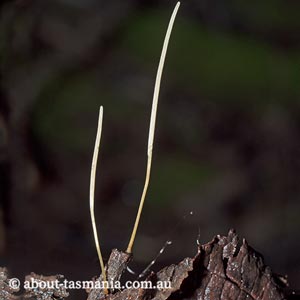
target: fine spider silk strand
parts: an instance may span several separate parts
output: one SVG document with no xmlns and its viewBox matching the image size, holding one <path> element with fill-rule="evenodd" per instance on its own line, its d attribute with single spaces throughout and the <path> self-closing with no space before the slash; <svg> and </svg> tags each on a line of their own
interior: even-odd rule
<svg viewBox="0 0 300 300">
<path fill-rule="evenodd" d="M 169 41 L 171 34 L 176 15 L 180 5 L 180 2 L 177 2 L 170 19 L 167 31 L 165 37 L 162 50 L 158 68 L 156 78 L 152 106 L 150 122 L 149 131 L 148 143 L 147 154 L 147 165 L 145 181 L 143 190 L 138 210 L 135 222 L 129 243 L 127 249 L 127 253 L 132 253 L 132 249 L 140 219 L 143 207 L 149 184 L 150 178 L 152 157 L 153 143 L 154 138 L 157 109 L 160 87 L 161 79 L 165 60 Z"/>
<path fill-rule="evenodd" d="M 90 212 L 92 225 L 95 244 L 100 264 L 102 274 L 102 278 L 105 282 L 107 281 L 106 276 L 105 268 L 101 251 L 99 242 L 98 237 L 97 229 L 95 220 L 94 205 L 95 183 L 97 164 L 99 150 L 102 130 L 103 112 L 103 107 L 101 106 L 99 111 L 99 115 L 97 132 L 95 144 L 94 149 L 91 169 L 90 184 Z M 105 289 L 104 288 L 104 293 L 107 294 L 109 290 Z"/>
</svg>

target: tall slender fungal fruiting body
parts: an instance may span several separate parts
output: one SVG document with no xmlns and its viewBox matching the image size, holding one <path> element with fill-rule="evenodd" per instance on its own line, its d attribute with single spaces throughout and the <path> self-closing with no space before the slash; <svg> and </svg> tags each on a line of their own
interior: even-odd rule
<svg viewBox="0 0 300 300">
<path fill-rule="evenodd" d="M 135 222 L 129 243 L 126 251 L 129 253 L 132 253 L 132 249 L 135 238 L 137 231 L 140 219 L 146 196 L 149 184 L 150 179 L 152 158 L 153 145 L 155 129 L 157 110 L 158 101 L 162 74 L 165 60 L 168 46 L 172 30 L 176 15 L 180 5 L 180 2 L 177 2 L 171 17 L 165 37 L 160 59 L 158 68 L 156 78 L 153 97 L 152 108 L 150 121 L 148 142 L 147 155 L 147 165 L 145 181 L 143 190 L 138 210 Z"/>
<path fill-rule="evenodd" d="M 94 203 L 95 183 L 96 173 L 98 156 L 100 145 L 102 129 L 103 115 L 103 108 L 101 105 L 99 113 L 98 125 L 95 143 L 94 149 L 91 169 L 90 184 L 90 212 L 92 225 L 95 244 L 100 264 L 101 271 L 102 273 L 102 277 L 103 281 L 107 281 L 106 276 L 105 268 L 101 251 L 100 245 L 99 243 L 97 229 L 95 220 L 94 207 Z M 104 290 L 105 294 L 109 293 L 108 292 L 107 289 Z"/>
</svg>

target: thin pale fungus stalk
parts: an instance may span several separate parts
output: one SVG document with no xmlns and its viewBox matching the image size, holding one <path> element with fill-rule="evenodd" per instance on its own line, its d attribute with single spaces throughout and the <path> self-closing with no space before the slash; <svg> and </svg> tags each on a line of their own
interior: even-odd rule
<svg viewBox="0 0 300 300">
<path fill-rule="evenodd" d="M 90 212 L 92 225 L 95 244 L 100 264 L 100 265 L 102 276 L 103 281 L 107 281 L 105 268 L 101 251 L 98 236 L 96 224 L 95 220 L 94 205 L 95 184 L 96 174 L 98 156 L 100 145 L 101 135 L 102 131 L 103 111 L 103 107 L 101 106 L 100 108 L 99 115 L 97 132 L 95 144 L 94 149 L 91 169 L 90 184 Z M 104 294 L 108 294 L 108 291 L 106 287 L 104 290 Z"/>
<path fill-rule="evenodd" d="M 129 243 L 126 251 L 129 253 L 132 253 L 132 249 L 137 231 L 140 219 L 146 196 L 149 184 L 150 179 L 152 158 L 153 144 L 155 129 L 156 118 L 158 101 L 162 74 L 165 60 L 169 41 L 171 34 L 176 15 L 180 5 L 180 2 L 177 2 L 170 19 L 167 31 L 165 37 L 158 68 L 156 78 L 152 106 L 151 116 L 150 121 L 148 142 L 147 155 L 147 164 L 145 182 L 137 214 L 133 229 Z"/>
</svg>

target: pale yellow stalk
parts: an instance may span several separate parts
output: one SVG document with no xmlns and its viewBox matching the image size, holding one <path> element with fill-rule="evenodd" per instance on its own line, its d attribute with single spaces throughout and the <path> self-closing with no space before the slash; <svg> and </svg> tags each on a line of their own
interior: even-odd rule
<svg viewBox="0 0 300 300">
<path fill-rule="evenodd" d="M 97 229 L 95 220 L 94 205 L 95 184 L 96 174 L 98 156 L 100 145 L 101 135 L 102 131 L 103 111 L 103 107 L 101 106 L 100 108 L 99 115 L 97 132 L 95 144 L 94 149 L 91 169 L 90 184 L 90 212 L 92 225 L 95 244 L 100 264 L 101 271 L 102 273 L 102 277 L 103 281 L 107 281 L 105 268 L 101 251 L 99 242 L 98 237 Z M 108 292 L 109 291 L 105 288 L 103 293 L 107 294 Z"/>
<path fill-rule="evenodd" d="M 167 31 L 165 37 L 160 59 L 156 77 L 152 106 L 151 116 L 150 121 L 148 142 L 147 155 L 147 165 L 145 181 L 143 190 L 138 210 L 135 222 L 129 243 L 126 251 L 129 253 L 132 253 L 132 249 L 139 223 L 143 207 L 149 184 L 150 178 L 152 158 L 153 142 L 154 138 L 156 118 L 158 101 L 162 74 L 165 60 L 169 41 L 171 34 L 176 15 L 180 5 L 180 2 L 177 2 L 170 19 Z"/>
</svg>

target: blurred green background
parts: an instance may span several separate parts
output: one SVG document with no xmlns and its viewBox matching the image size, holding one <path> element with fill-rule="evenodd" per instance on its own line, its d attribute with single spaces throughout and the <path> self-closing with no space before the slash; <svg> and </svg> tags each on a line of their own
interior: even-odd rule
<svg viewBox="0 0 300 300">
<path fill-rule="evenodd" d="M 100 273 L 92 235 L 88 203 L 89 175 L 96 130 L 99 106 L 104 105 L 103 135 L 98 168 L 96 199 L 96 218 L 104 255 L 107 260 L 112 248 L 126 249 L 144 182 L 148 128 L 155 75 L 165 32 L 175 1 L 18 0 L 0 2 L 0 31 L 1 96 L 0 113 L 0 181 L 1 189 L 0 264 L 9 268 L 12 275 L 19 278 L 33 271 L 39 274 L 64 274 L 68 279 L 86 280 Z M 198 230 L 202 244 L 217 234 L 225 234 L 232 227 L 265 257 L 265 261 L 276 273 L 287 274 L 292 288 L 299 288 L 300 272 L 300 200 L 300 86 L 300 2 L 279 0 L 252 1 L 192 0 L 182 2 L 170 42 L 160 94 L 154 152 L 152 177 L 141 224 L 134 249 L 133 267 L 138 273 L 149 263 L 168 238 L 174 242 L 156 262 L 154 270 L 195 253 Z M 84 292 L 75 292 L 72 299 L 82 299 Z M 185 217 L 192 210 L 195 215 Z"/>
</svg>

